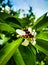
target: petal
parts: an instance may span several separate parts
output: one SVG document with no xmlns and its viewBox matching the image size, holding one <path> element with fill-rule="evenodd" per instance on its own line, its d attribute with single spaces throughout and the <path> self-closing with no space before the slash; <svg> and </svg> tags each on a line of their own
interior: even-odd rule
<svg viewBox="0 0 48 65">
<path fill-rule="evenodd" d="M 31 34 L 32 32 L 32 28 L 30 27 L 29 26 L 28 30 Z"/>
<path fill-rule="evenodd" d="M 31 41 L 32 46 L 33 45 L 37 44 L 36 43 L 35 39 L 34 41 Z"/>
<path fill-rule="evenodd" d="M 34 37 L 38 34 L 35 32 L 34 35 Z"/>
<path fill-rule="evenodd" d="M 34 35 L 34 37 L 38 34 L 34 31 L 30 34 Z"/>
<path fill-rule="evenodd" d="M 29 44 L 29 42 L 26 38 L 25 41 L 21 44 L 24 46 L 28 46 Z"/>
<path fill-rule="evenodd" d="M 30 34 L 34 35 L 34 32 L 33 32 Z"/>
<path fill-rule="evenodd" d="M 32 31 L 35 32 L 35 29 Z"/>
<path fill-rule="evenodd" d="M 25 35 L 25 32 L 19 29 L 17 29 L 16 31 L 19 35 L 23 36 L 21 35 Z"/>
<path fill-rule="evenodd" d="M 0 45 L 4 45 L 3 44 L 4 41 L 0 39 Z"/>
</svg>

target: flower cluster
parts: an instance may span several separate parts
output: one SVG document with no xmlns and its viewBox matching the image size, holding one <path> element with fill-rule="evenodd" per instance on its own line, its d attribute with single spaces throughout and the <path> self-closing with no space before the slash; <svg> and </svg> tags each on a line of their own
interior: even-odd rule
<svg viewBox="0 0 48 65">
<path fill-rule="evenodd" d="M 23 30 L 17 29 L 16 31 L 20 36 L 25 38 L 25 39 L 22 44 L 22 45 L 26 46 L 30 45 L 29 44 L 30 41 L 32 45 L 35 45 L 36 43 L 36 38 L 35 40 L 36 34 L 35 30 L 32 30 L 32 28 L 30 26 L 27 30 L 26 28 Z"/>
<path fill-rule="evenodd" d="M 5 8 L 1 6 L 0 5 L 0 9 L 1 11 L 0 12 L 5 12 L 4 11 L 9 14 L 10 14 L 11 10 L 10 12 L 10 7 L 9 6 L 5 6 Z"/>
</svg>

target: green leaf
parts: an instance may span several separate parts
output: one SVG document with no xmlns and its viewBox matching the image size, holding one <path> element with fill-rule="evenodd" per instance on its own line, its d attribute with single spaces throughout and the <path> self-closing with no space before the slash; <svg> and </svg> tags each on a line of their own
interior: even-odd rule
<svg viewBox="0 0 48 65">
<path fill-rule="evenodd" d="M 36 38 L 38 39 L 42 39 L 46 41 L 48 41 L 48 33 L 46 32 L 40 32 L 37 36 Z"/>
<path fill-rule="evenodd" d="M 0 42 L 1 46 L 2 45 L 6 43 L 6 42 L 11 38 L 6 36 L 6 35 L 0 33 L 0 39 L 1 37 Z"/>
<path fill-rule="evenodd" d="M 20 49 L 16 49 L 16 50 L 13 56 L 15 61 L 17 65 L 25 65 L 24 61 L 19 50 Z"/>
<path fill-rule="evenodd" d="M 0 23 L 0 32 L 3 31 L 11 33 L 14 33 L 15 31 L 16 30 L 7 24 L 5 23 Z"/>
<path fill-rule="evenodd" d="M 30 45 L 26 47 L 24 46 L 20 46 L 19 49 L 23 58 L 24 61 L 26 65 L 36 65 L 36 51 L 34 47 L 30 44 Z"/>
<path fill-rule="evenodd" d="M 48 41 L 40 39 L 38 39 L 36 40 L 38 45 L 45 49 L 47 52 L 48 50 Z"/>
<path fill-rule="evenodd" d="M 38 18 L 33 27 L 34 28 L 37 30 L 41 30 L 45 27 L 48 26 L 48 17 L 46 12 L 44 15 L 43 15 L 39 18 Z"/>
<path fill-rule="evenodd" d="M 16 18 L 12 17 L 9 17 L 5 19 L 5 23 L 6 23 L 15 28 L 16 29 L 17 28 L 21 28 L 21 24 Z"/>
<path fill-rule="evenodd" d="M 28 18 L 24 18 L 20 19 L 19 18 L 17 19 L 21 24 L 21 25 L 23 28 L 29 26 L 29 25 L 31 21 L 30 22 Z"/>
<path fill-rule="evenodd" d="M 0 19 L 4 19 L 3 20 L 7 18 L 7 17 L 11 17 L 11 15 L 4 12 L 0 12 Z"/>
<path fill-rule="evenodd" d="M 20 23 L 16 18 L 12 17 L 9 17 L 4 20 L 8 23 L 11 22 L 16 24 L 21 25 Z"/>
<path fill-rule="evenodd" d="M 48 56 L 48 50 L 45 49 L 41 46 L 40 45 L 36 44 L 35 48 L 42 52 L 46 55 Z"/>
<path fill-rule="evenodd" d="M 14 53 L 22 41 L 24 39 L 20 38 L 14 41 L 9 44 L 8 43 L 5 47 L 4 45 L 4 49 L 3 47 L 0 51 L 0 65 L 5 65 L 7 63 Z"/>
<path fill-rule="evenodd" d="M 37 48 L 43 52 L 44 54 L 48 55 L 48 33 L 42 32 L 39 34 L 38 34 L 36 38 L 38 38 L 36 40 L 37 44 Z"/>
<path fill-rule="evenodd" d="M 1 23 L 5 23 L 5 20 L 4 22 L 1 18 L 0 21 Z"/>
</svg>

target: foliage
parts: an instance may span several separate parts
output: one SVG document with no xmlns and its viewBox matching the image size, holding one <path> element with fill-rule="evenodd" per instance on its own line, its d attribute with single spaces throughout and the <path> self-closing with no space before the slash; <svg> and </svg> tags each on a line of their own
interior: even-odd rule
<svg viewBox="0 0 48 65">
<path fill-rule="evenodd" d="M 47 62 L 48 58 L 48 18 L 47 13 L 44 14 L 35 21 L 37 22 L 34 22 L 35 16 L 32 12 L 31 10 L 32 10 L 31 6 L 29 12 L 31 12 L 31 14 L 23 18 L 22 19 L 18 18 L 18 14 L 14 13 L 16 14 L 14 15 L 13 16 L 9 14 L 4 12 L 0 12 L 0 40 L 3 40 L 2 45 L 0 41 L 0 65 L 6 65 L 4 64 L 9 65 L 48 65 L 48 60 Z M 36 44 L 34 45 L 33 46 L 30 42 L 28 46 L 23 46 L 22 43 L 24 41 L 24 37 L 19 36 L 21 37 L 17 37 L 18 34 L 16 33 L 16 29 L 19 29 L 24 30 L 25 27 L 27 30 L 28 27 L 32 27 L 31 28 L 36 30 L 37 33 L 36 38 Z"/>
</svg>

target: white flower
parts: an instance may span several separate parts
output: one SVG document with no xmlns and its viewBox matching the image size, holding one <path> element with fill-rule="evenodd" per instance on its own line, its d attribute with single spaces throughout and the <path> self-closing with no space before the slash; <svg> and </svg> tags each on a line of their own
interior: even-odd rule
<svg viewBox="0 0 48 65">
<path fill-rule="evenodd" d="M 30 41 L 32 45 L 35 45 L 36 43 L 36 39 L 35 38 L 36 34 L 35 30 L 31 30 L 33 29 L 29 27 L 28 30 L 23 30 L 25 31 L 18 29 L 16 31 L 20 36 L 24 36 L 25 38 L 25 39 L 22 44 L 24 46 L 28 46 Z"/>
<path fill-rule="evenodd" d="M 10 13 L 10 8 L 11 7 L 7 6 L 6 5 L 5 10 L 7 13 Z"/>
</svg>

